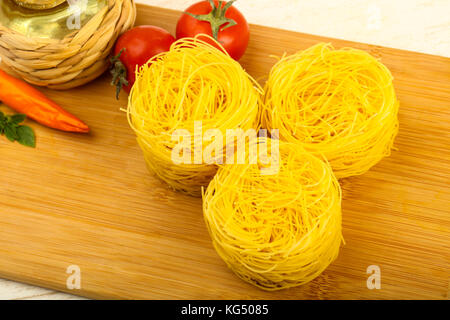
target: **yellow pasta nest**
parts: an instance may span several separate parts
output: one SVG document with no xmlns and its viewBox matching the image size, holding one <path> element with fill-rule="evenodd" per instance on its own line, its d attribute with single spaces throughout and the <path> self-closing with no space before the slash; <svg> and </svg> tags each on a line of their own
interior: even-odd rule
<svg viewBox="0 0 450 320">
<path fill-rule="evenodd" d="M 225 136 L 226 130 L 240 128 L 244 130 L 258 127 L 262 88 L 243 69 L 240 64 L 231 58 L 228 54 L 197 38 L 186 38 L 175 42 L 169 51 L 153 58 L 139 70 L 129 98 L 128 109 L 128 119 L 137 136 L 138 142 L 143 151 L 148 168 L 173 188 L 195 196 L 201 196 L 201 187 L 207 185 L 217 171 L 217 166 L 203 161 L 201 152 L 209 143 L 195 144 L 196 140 L 202 142 L 201 134 L 210 129 L 218 129 Z M 175 162 L 171 151 L 185 139 L 192 139 L 188 147 L 182 149 L 191 161 Z M 201 124 L 201 133 L 195 132 L 195 124 Z M 180 134 L 180 130 L 187 130 L 189 134 Z M 195 158 L 200 151 L 200 158 Z"/>
<path fill-rule="evenodd" d="M 328 160 L 338 178 L 363 174 L 384 157 L 390 155 L 394 139 L 398 131 L 398 111 L 399 105 L 392 82 L 393 78 L 389 70 L 381 63 L 365 51 L 349 48 L 336 50 L 329 44 L 322 43 L 293 55 L 283 57 L 272 69 L 265 89 L 266 93 L 264 107 L 262 114 L 262 127 L 280 129 L 280 139 L 298 144 L 306 150 L 316 154 L 322 153 Z"/>
<path fill-rule="evenodd" d="M 221 167 L 203 195 L 203 204 L 204 218 L 216 250 L 229 267 L 243 280 L 265 290 L 276 290 L 304 284 L 319 276 L 337 256 L 342 239 L 341 228 L 341 190 L 339 184 L 326 160 L 321 159 L 290 143 L 280 141 L 278 171 L 273 174 L 262 174 L 261 170 L 267 164 L 236 164 Z M 263 139 L 259 143 L 272 145 L 275 140 Z"/>
</svg>

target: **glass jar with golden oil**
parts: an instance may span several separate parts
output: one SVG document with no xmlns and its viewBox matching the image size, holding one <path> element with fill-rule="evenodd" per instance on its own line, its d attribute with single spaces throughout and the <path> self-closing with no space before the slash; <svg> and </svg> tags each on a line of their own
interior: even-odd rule
<svg viewBox="0 0 450 320">
<path fill-rule="evenodd" d="M 70 1 L 62 0 L 4 0 L 0 2 L 0 25 L 32 38 L 40 38 L 61 39 L 75 31 L 68 21 L 76 14 L 79 22 L 79 27 L 83 26 L 94 16 L 107 5 L 108 0 L 74 0 Z"/>
</svg>

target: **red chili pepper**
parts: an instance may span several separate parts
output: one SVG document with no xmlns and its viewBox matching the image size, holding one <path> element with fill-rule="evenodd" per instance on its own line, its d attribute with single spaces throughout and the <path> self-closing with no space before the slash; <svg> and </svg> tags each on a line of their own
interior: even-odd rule
<svg viewBox="0 0 450 320">
<path fill-rule="evenodd" d="M 5 104 L 16 111 L 25 114 L 30 118 L 48 127 L 64 131 L 73 132 L 85 133 L 89 132 L 89 127 L 76 117 L 63 109 L 53 101 L 48 98 L 38 90 L 21 80 L 15 78 L 0 70 L 0 100 Z"/>
</svg>

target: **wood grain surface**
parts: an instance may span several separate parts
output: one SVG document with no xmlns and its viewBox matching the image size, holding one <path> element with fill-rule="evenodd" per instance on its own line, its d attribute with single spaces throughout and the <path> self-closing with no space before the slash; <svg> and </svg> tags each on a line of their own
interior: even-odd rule
<svg viewBox="0 0 450 320">
<path fill-rule="evenodd" d="M 108 74 L 88 85 L 68 91 L 45 90 L 46 94 L 88 123 L 93 131 L 88 135 L 76 135 L 55 131 L 28 121 L 37 134 L 37 149 L 29 149 L 0 138 L 0 277 L 28 283 L 93 298 L 166 299 L 443 299 L 449 299 L 450 228 L 450 59 L 279 30 L 252 25 L 252 38 L 248 52 L 241 63 L 253 76 L 263 79 L 275 61 L 269 55 L 295 52 L 321 41 L 332 42 L 336 47 L 351 46 L 366 50 L 378 57 L 391 69 L 401 104 L 400 119 L 401 128 L 396 143 L 398 150 L 363 176 L 343 180 L 343 229 L 346 245 L 342 247 L 339 258 L 318 278 L 304 286 L 277 292 L 264 292 L 241 281 L 229 270 L 215 252 L 203 222 L 201 201 L 172 191 L 147 171 L 143 158 L 124 114 L 120 109 L 127 104 L 124 95 L 116 102 Z M 155 24 L 173 31 L 179 12 L 140 5 L 137 24 Z M 377 264 L 381 269 L 381 290 L 368 290 L 366 268 Z M 68 290 L 66 268 L 77 264 L 81 270 L 81 290 Z"/>
</svg>

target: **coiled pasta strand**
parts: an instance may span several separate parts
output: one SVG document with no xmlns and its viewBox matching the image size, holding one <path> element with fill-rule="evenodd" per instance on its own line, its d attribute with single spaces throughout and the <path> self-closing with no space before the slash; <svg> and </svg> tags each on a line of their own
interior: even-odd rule
<svg viewBox="0 0 450 320">
<path fill-rule="evenodd" d="M 178 40 L 171 47 L 170 51 L 154 57 L 138 71 L 135 83 L 130 94 L 127 112 L 130 125 L 136 133 L 138 142 L 143 152 L 148 168 L 173 188 L 195 196 L 201 196 L 201 186 L 207 186 L 217 170 L 217 166 L 204 161 L 196 162 L 194 158 L 195 152 L 195 141 L 204 137 L 195 136 L 195 123 L 201 121 L 202 132 L 212 129 L 218 129 L 225 136 L 228 129 L 243 129 L 258 128 L 260 106 L 262 98 L 262 88 L 246 73 L 242 67 L 223 50 L 218 49 L 197 37 Z M 184 149 L 192 160 L 181 163 L 173 161 L 172 151 L 182 139 L 174 140 L 173 135 L 182 128 L 190 132 L 182 137 L 190 140 L 189 147 Z M 203 150 L 207 144 L 202 145 Z"/>
<path fill-rule="evenodd" d="M 280 139 L 298 144 L 306 150 L 316 154 L 323 154 L 328 160 L 338 178 L 363 174 L 384 157 L 389 156 L 399 128 L 398 115 L 399 105 L 392 82 L 393 78 L 388 68 L 365 51 L 349 48 L 336 50 L 329 44 L 321 43 L 294 55 L 282 57 L 272 69 L 265 88 L 266 93 L 261 122 L 263 127 L 270 129 L 280 129 Z"/>
<path fill-rule="evenodd" d="M 342 239 L 341 228 L 341 190 L 339 184 L 326 160 L 321 159 L 293 144 L 280 141 L 278 174 L 261 175 L 262 164 L 238 164 L 222 166 L 203 194 L 203 205 L 204 217 L 215 248 L 223 260 L 240 278 L 264 290 L 275 290 L 292 287 L 309 282 L 323 272 L 337 256 Z M 260 139 L 258 144 L 265 143 L 271 145 L 271 139 Z"/>
</svg>

